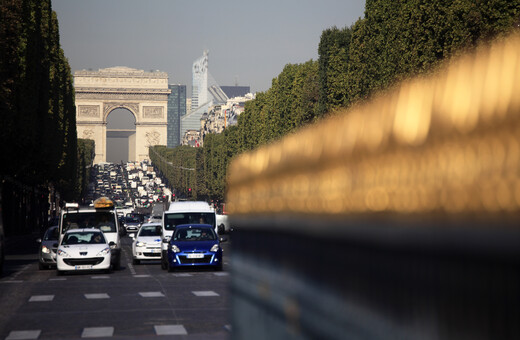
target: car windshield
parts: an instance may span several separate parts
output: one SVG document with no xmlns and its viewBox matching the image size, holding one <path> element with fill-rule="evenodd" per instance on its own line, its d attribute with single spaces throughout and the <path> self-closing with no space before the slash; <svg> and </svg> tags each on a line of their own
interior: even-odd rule
<svg viewBox="0 0 520 340">
<path fill-rule="evenodd" d="M 59 236 L 59 231 L 57 227 L 52 227 L 48 229 L 47 230 L 44 235 L 44 239 L 45 241 L 49 241 L 58 240 Z"/>
<path fill-rule="evenodd" d="M 97 244 L 106 243 L 106 241 L 103 234 L 99 232 L 95 231 L 89 231 L 87 232 L 76 232 L 66 233 L 63 239 L 61 244 L 64 245 L 89 244 Z"/>
<path fill-rule="evenodd" d="M 203 213 L 191 212 L 189 213 L 168 213 L 164 215 L 164 228 L 167 230 L 174 230 L 176 225 L 185 224 L 208 224 L 214 227 L 215 225 L 215 213 Z"/>
<path fill-rule="evenodd" d="M 105 211 L 85 212 L 68 213 L 63 214 L 63 227 L 62 233 L 70 229 L 91 228 L 97 228 L 104 232 L 116 232 L 116 229 L 114 213 L 113 211 Z"/>
<path fill-rule="evenodd" d="M 127 217 L 125 218 L 126 222 L 127 223 L 140 223 L 140 219 L 136 217 Z"/>
<path fill-rule="evenodd" d="M 215 232 L 212 228 L 205 228 L 192 227 L 188 228 L 182 228 L 176 229 L 173 237 L 174 241 L 211 241 L 217 239 Z"/>
<path fill-rule="evenodd" d="M 161 236 L 162 230 L 160 229 L 162 229 L 160 225 L 153 225 L 151 226 L 142 226 L 139 232 L 139 236 Z"/>
</svg>

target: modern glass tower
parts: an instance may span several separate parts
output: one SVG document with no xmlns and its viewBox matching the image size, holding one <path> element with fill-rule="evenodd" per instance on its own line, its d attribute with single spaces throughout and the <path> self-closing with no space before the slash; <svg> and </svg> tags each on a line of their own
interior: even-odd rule
<svg viewBox="0 0 520 340">
<path fill-rule="evenodd" d="M 180 128 L 180 124 L 181 116 L 186 115 L 186 85 L 168 85 L 168 88 L 172 91 L 168 98 L 168 102 L 167 119 L 168 123 L 167 132 L 167 147 L 172 148 L 180 145 L 181 141 Z"/>
</svg>

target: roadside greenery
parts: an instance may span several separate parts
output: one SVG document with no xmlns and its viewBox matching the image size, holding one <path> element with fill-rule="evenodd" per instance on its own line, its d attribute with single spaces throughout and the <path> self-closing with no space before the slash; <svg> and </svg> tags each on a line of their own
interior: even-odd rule
<svg viewBox="0 0 520 340">
<path fill-rule="evenodd" d="M 390 1 L 384 0 L 366 0 L 365 16 L 359 19 L 350 27 L 341 28 L 333 27 L 322 32 L 318 48 L 319 60 L 296 65 L 289 63 L 273 81 L 270 89 L 257 95 L 255 100 L 246 103 L 245 111 L 240 115 L 237 125 L 227 128 L 223 133 L 206 135 L 202 148 L 187 151 L 184 146 L 173 149 L 156 146 L 151 148 L 151 155 L 160 154 L 164 161 L 151 157 L 154 163 L 180 193 L 187 193 L 187 188 L 192 188 L 191 196 L 200 199 L 224 199 L 226 188 L 226 170 L 233 157 L 240 153 L 274 141 L 339 109 L 370 98 L 376 92 L 392 86 L 408 77 L 431 72 L 445 59 L 474 48 L 478 44 L 520 27 L 520 0 L 500 0 L 486 1 L 464 0 L 453 1 L 433 0 L 429 1 L 415 0 Z M 195 170 L 184 170 L 180 164 L 196 164 Z"/>
<path fill-rule="evenodd" d="M 0 163 L 0 189 L 2 194 L 3 216 L 6 233 L 31 231 L 36 225 L 41 227 L 46 223 L 49 196 L 58 197 L 64 200 L 73 200 L 79 198 L 85 184 L 85 167 L 91 160 L 88 149 L 93 146 L 86 142 L 78 154 L 78 142 L 76 134 L 76 120 L 73 83 L 70 67 L 60 46 L 58 20 L 51 7 L 51 0 L 0 0 L 0 109 L 1 115 L 0 144 L 2 159 Z"/>
</svg>

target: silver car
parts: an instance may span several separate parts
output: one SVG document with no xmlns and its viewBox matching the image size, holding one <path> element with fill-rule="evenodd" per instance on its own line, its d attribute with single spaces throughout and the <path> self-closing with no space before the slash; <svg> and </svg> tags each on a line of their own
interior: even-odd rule
<svg viewBox="0 0 520 340">
<path fill-rule="evenodd" d="M 37 239 L 37 242 L 40 243 L 39 252 L 39 270 L 50 268 L 56 266 L 56 255 L 59 239 L 59 231 L 58 226 L 50 226 L 44 234 L 43 239 Z"/>
</svg>

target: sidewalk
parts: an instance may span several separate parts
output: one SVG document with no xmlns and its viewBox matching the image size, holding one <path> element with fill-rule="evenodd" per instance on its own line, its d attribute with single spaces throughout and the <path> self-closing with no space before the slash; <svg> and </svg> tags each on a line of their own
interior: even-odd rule
<svg viewBox="0 0 520 340">
<path fill-rule="evenodd" d="M 14 255 L 18 255 L 37 254 L 39 249 L 39 245 L 36 241 L 40 236 L 39 232 L 35 232 L 25 235 L 17 235 L 6 237 L 5 241 L 5 252 L 6 256 Z"/>
</svg>

